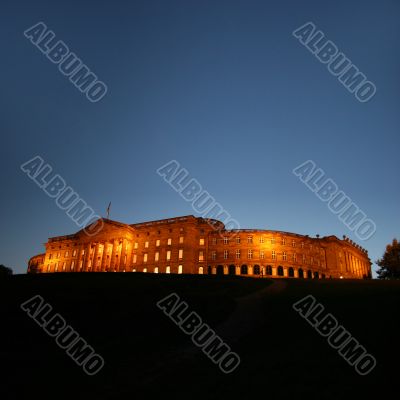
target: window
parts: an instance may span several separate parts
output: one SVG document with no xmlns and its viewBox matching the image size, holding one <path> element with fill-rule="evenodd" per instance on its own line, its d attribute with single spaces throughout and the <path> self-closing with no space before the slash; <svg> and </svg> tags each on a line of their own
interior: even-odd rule
<svg viewBox="0 0 400 400">
<path fill-rule="evenodd" d="M 281 242 L 282 245 L 286 245 L 286 240 L 283 236 Z"/>
<path fill-rule="evenodd" d="M 133 256 L 133 263 L 136 263 L 137 261 L 137 256 L 135 253 Z"/>
<path fill-rule="evenodd" d="M 260 243 L 264 243 L 264 236 L 260 236 L 259 241 Z"/>
<path fill-rule="evenodd" d="M 296 245 L 296 244 L 295 240 L 292 240 L 292 247 L 295 247 Z"/>
<path fill-rule="evenodd" d="M 224 250 L 224 259 L 228 259 L 228 253 L 229 255 L 228 251 L 229 250 Z"/>
<path fill-rule="evenodd" d="M 297 254 L 295 253 L 293 253 L 293 261 L 296 262 L 297 260 Z"/>
<path fill-rule="evenodd" d="M 179 259 L 182 259 L 183 257 L 183 249 L 179 249 L 179 256 L 178 254 Z"/>
<path fill-rule="evenodd" d="M 241 255 L 241 251 L 240 250 L 236 250 L 236 259 L 240 259 Z"/>
<path fill-rule="evenodd" d="M 57 254 L 57 258 L 60 258 L 60 254 L 62 253 L 58 252 Z"/>
<path fill-rule="evenodd" d="M 77 250 L 73 250 L 72 257 L 75 257 L 77 252 L 75 251 Z"/>
<path fill-rule="evenodd" d="M 66 251 L 65 254 L 65 258 L 68 257 L 69 257 L 69 251 Z"/>
<path fill-rule="evenodd" d="M 275 238 L 271 238 L 271 239 L 270 242 L 271 240 L 271 245 L 275 244 Z"/>
<path fill-rule="evenodd" d="M 204 238 L 200 238 L 199 241 L 199 245 L 202 246 L 203 246 L 205 242 Z"/>
<path fill-rule="evenodd" d="M 253 252 L 250 248 L 248 251 L 248 259 L 252 259 L 253 253 Z"/>
<path fill-rule="evenodd" d="M 167 241 L 167 245 L 170 245 L 168 246 L 172 245 L 172 238 L 168 238 Z"/>
<path fill-rule="evenodd" d="M 166 269 L 166 273 L 169 274 L 170 272 L 170 266 L 167 266 Z"/>
<path fill-rule="evenodd" d="M 252 236 L 248 236 L 247 239 L 247 243 L 252 244 L 253 242 L 253 237 Z"/>
<path fill-rule="evenodd" d="M 145 246 L 143 247 L 148 248 L 149 247 L 149 243 L 147 240 L 145 243 Z"/>
<path fill-rule="evenodd" d="M 156 252 L 155 255 L 155 262 L 159 261 L 159 252 Z"/>
<path fill-rule="evenodd" d="M 147 272 L 147 268 L 143 268 L 143 273 L 146 273 Z"/>
<path fill-rule="evenodd" d="M 224 237 L 223 239 L 223 243 L 226 244 L 228 244 L 229 240 L 228 241 L 228 237 Z"/>
<path fill-rule="evenodd" d="M 154 273 L 158 273 L 159 271 L 158 267 L 155 267 L 154 269 Z"/>
<path fill-rule="evenodd" d="M 160 239 L 157 239 L 156 242 L 156 247 L 159 247 L 160 245 Z"/>
<path fill-rule="evenodd" d="M 242 243 L 241 242 L 240 236 L 237 236 L 236 239 L 236 243 L 238 244 Z"/>
<path fill-rule="evenodd" d="M 134 249 L 138 249 L 138 242 L 135 242 L 134 245 Z"/>
<path fill-rule="evenodd" d="M 178 268 L 178 274 L 182 274 L 183 272 L 183 265 L 179 265 Z"/>
<path fill-rule="evenodd" d="M 57 272 L 58 271 L 58 267 L 59 263 L 57 262 L 55 265 L 55 272 Z"/>
<path fill-rule="evenodd" d="M 54 255 L 51 254 L 50 253 L 48 258 L 49 260 L 53 258 L 51 257 Z"/>
<path fill-rule="evenodd" d="M 168 262 L 171 258 L 171 252 L 172 251 L 168 250 L 166 255 L 166 259 Z"/>
<path fill-rule="evenodd" d="M 264 259 L 265 257 L 264 252 L 262 249 L 260 252 L 260 259 Z"/>
<path fill-rule="evenodd" d="M 306 257 L 303 253 L 302 258 L 302 263 L 305 264 L 306 262 Z"/>
<path fill-rule="evenodd" d="M 212 240 L 212 244 L 215 245 L 217 244 L 217 238 L 213 237 Z"/>
<path fill-rule="evenodd" d="M 148 259 L 148 254 L 146 253 L 144 253 L 143 262 L 146 263 Z"/>
<path fill-rule="evenodd" d="M 66 262 L 64 262 L 62 268 L 63 271 L 67 270 L 66 269 Z"/>
<path fill-rule="evenodd" d="M 275 250 L 272 250 L 272 255 L 271 253 L 272 259 L 276 259 L 276 254 Z"/>
<path fill-rule="evenodd" d="M 74 270 L 75 262 L 76 261 L 72 261 L 71 264 L 71 268 L 70 266 L 71 271 Z"/>
<path fill-rule="evenodd" d="M 199 259 L 200 263 L 202 261 L 204 261 L 204 251 L 200 250 L 202 251 L 199 251 Z"/>
<path fill-rule="evenodd" d="M 282 259 L 286 261 L 287 259 L 287 253 L 285 252 L 283 252 L 282 257 Z"/>
<path fill-rule="evenodd" d="M 184 241 L 184 238 L 185 237 L 181 236 L 179 238 L 179 242 L 181 245 Z"/>
</svg>

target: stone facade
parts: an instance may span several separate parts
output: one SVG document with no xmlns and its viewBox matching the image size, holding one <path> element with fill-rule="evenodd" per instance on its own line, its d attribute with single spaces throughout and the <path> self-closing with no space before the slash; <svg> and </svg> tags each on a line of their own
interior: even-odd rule
<svg viewBox="0 0 400 400">
<path fill-rule="evenodd" d="M 308 236 L 279 231 L 246 229 L 236 230 L 225 230 L 222 222 L 216 220 L 200 218 L 192 216 L 179 217 L 130 225 L 102 218 L 102 230 L 91 236 L 83 230 L 71 235 L 50 238 L 45 245 L 45 253 L 32 257 L 28 264 L 28 273 L 81 272 L 134 272 L 235 275 L 298 278 L 371 278 L 371 264 L 367 251 L 346 237 L 342 240 L 334 236 L 312 238 Z"/>
</svg>

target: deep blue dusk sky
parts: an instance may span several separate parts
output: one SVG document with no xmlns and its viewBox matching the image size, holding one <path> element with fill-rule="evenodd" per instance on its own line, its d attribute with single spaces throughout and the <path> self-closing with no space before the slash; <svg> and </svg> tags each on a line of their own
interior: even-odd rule
<svg viewBox="0 0 400 400">
<path fill-rule="evenodd" d="M 156 174 L 155 170 L 173 158 L 177 160 L 240 222 L 241 227 L 281 230 L 312 235 L 347 235 L 368 249 L 373 261 L 382 255 L 386 244 L 399 235 L 400 197 L 399 180 L 400 72 L 400 3 L 396 0 L 368 1 L 190 1 L 14 1 L 2 2 L 0 26 L 2 48 L 1 107 L 0 207 L 1 229 L 0 263 L 12 267 L 16 273 L 25 273 L 28 257 L 41 252 L 48 237 L 72 233 L 80 229 L 19 169 L 22 163 L 39 154 L 100 214 L 104 214 L 108 202 L 112 200 L 111 219 L 129 223 L 193 214 L 193 209 Z M 292 36 L 292 31 L 310 20 L 377 86 L 377 94 L 367 103 L 359 103 L 314 56 Z M 108 94 L 98 103 L 90 103 L 23 34 L 25 30 L 42 20 L 108 87 Z M 313 160 L 377 225 L 376 235 L 362 243 L 292 172 L 293 168 L 308 159 Z"/>
</svg>

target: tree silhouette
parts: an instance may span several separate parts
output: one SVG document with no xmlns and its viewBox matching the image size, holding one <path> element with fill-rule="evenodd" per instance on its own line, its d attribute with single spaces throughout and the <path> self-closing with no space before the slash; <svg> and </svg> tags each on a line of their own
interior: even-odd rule
<svg viewBox="0 0 400 400">
<path fill-rule="evenodd" d="M 7 276 L 11 276 L 13 273 L 12 269 L 1 264 L 0 267 L 0 278 L 7 277 Z"/>
<path fill-rule="evenodd" d="M 377 272 L 379 279 L 400 279 L 400 244 L 397 239 L 393 239 L 392 244 L 388 244 L 382 258 L 376 261 L 376 264 L 381 268 Z"/>
</svg>

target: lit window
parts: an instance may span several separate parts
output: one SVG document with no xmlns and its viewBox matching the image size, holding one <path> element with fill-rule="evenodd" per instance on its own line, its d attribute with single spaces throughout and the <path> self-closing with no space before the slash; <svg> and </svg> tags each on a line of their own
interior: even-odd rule
<svg viewBox="0 0 400 400">
<path fill-rule="evenodd" d="M 216 258 L 216 251 L 212 251 L 211 256 L 212 256 L 212 260 L 215 260 Z"/>
<path fill-rule="evenodd" d="M 296 244 L 295 240 L 292 240 L 292 247 L 295 247 L 296 245 Z"/>
<path fill-rule="evenodd" d="M 204 252 L 203 251 L 199 251 L 199 261 L 204 261 Z"/>
<path fill-rule="evenodd" d="M 170 266 L 167 266 L 166 269 L 166 273 L 169 274 L 170 272 Z"/>
<path fill-rule="evenodd" d="M 228 253 L 229 255 L 228 251 L 229 250 L 224 250 L 224 259 L 228 259 Z"/>
<path fill-rule="evenodd" d="M 147 268 L 143 268 L 143 272 L 146 273 L 147 272 Z"/>
<path fill-rule="evenodd" d="M 283 252 L 282 257 L 283 260 L 287 260 L 287 256 L 286 252 Z"/>
<path fill-rule="evenodd" d="M 64 262 L 62 268 L 63 271 L 67 270 L 66 269 L 66 262 Z"/>
<path fill-rule="evenodd" d="M 59 263 L 57 262 L 55 265 L 55 272 L 57 272 L 58 271 L 58 267 Z"/>
<path fill-rule="evenodd" d="M 240 244 L 241 241 L 240 236 L 237 236 L 236 239 L 236 243 L 239 244 Z"/>
<path fill-rule="evenodd" d="M 260 259 L 264 259 L 265 258 L 264 253 L 265 252 L 261 250 L 260 253 Z"/>
<path fill-rule="evenodd" d="M 133 256 L 133 263 L 136 263 L 137 261 L 137 256 L 135 253 Z"/>
<path fill-rule="evenodd" d="M 75 251 L 77 250 L 73 250 L 73 252 L 72 256 L 75 257 L 77 252 Z"/>
<path fill-rule="evenodd" d="M 154 273 L 158 273 L 159 271 L 158 267 L 155 267 L 154 269 Z"/>
<path fill-rule="evenodd" d="M 134 249 L 138 249 L 138 242 L 135 242 L 134 245 Z"/>
<path fill-rule="evenodd" d="M 239 259 L 240 259 L 241 255 L 241 251 L 240 250 L 236 250 L 236 258 Z"/>
<path fill-rule="evenodd" d="M 247 243 L 252 244 L 253 242 L 253 237 L 252 236 L 248 236 L 247 239 Z"/>
<path fill-rule="evenodd" d="M 159 252 L 156 252 L 155 255 L 155 260 L 156 262 L 159 261 Z"/>
<path fill-rule="evenodd" d="M 71 264 L 71 265 L 70 269 L 73 270 L 74 270 L 75 262 L 76 261 L 72 261 Z"/>
<path fill-rule="evenodd" d="M 199 241 L 199 245 L 202 246 L 206 243 L 205 242 L 204 238 L 200 238 Z"/>
<path fill-rule="evenodd" d="M 160 245 L 160 239 L 157 239 L 156 242 L 156 247 L 159 247 Z"/>
<path fill-rule="evenodd" d="M 259 241 L 260 243 L 264 243 L 264 236 L 260 236 Z"/>
<path fill-rule="evenodd" d="M 178 268 L 178 274 L 182 274 L 183 272 L 183 265 L 179 265 Z"/>
<path fill-rule="evenodd" d="M 183 249 L 179 249 L 179 256 L 178 254 L 179 259 L 182 259 L 183 257 Z"/>
<path fill-rule="evenodd" d="M 171 251 L 169 250 L 168 249 L 166 257 L 166 258 L 168 262 L 171 258 Z"/>
<path fill-rule="evenodd" d="M 223 243 L 226 244 L 228 244 L 229 240 L 228 242 L 228 237 L 224 237 L 223 239 Z"/>
<path fill-rule="evenodd" d="M 69 251 L 66 251 L 65 254 L 65 258 L 68 257 L 69 257 Z"/>
<path fill-rule="evenodd" d="M 253 252 L 250 248 L 248 251 L 248 259 L 252 259 Z"/>
<path fill-rule="evenodd" d="M 276 259 L 276 254 L 275 250 L 272 250 L 272 255 L 271 253 L 272 259 Z"/>
<path fill-rule="evenodd" d="M 172 243 L 172 238 L 168 238 L 167 243 L 167 245 L 171 245 Z"/>
<path fill-rule="evenodd" d="M 146 253 L 144 253 L 143 260 L 144 263 L 146 263 L 148 259 L 148 254 Z"/>
<path fill-rule="evenodd" d="M 184 238 L 185 237 L 181 236 L 179 238 L 179 242 L 181 245 L 184 241 Z"/>
<path fill-rule="evenodd" d="M 147 240 L 145 243 L 145 248 L 148 248 L 149 247 L 149 243 Z"/>
</svg>

